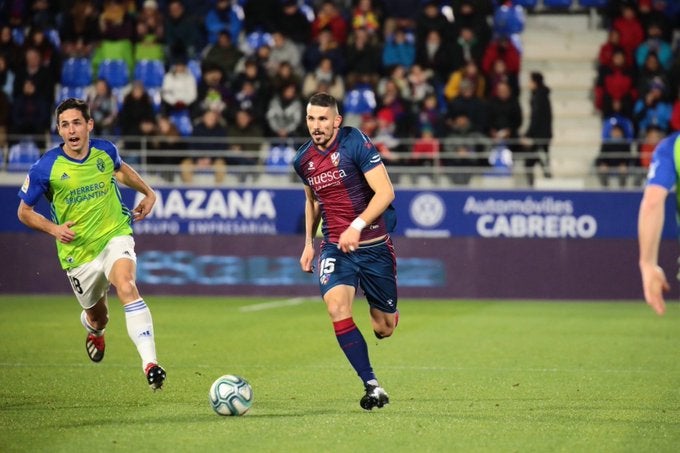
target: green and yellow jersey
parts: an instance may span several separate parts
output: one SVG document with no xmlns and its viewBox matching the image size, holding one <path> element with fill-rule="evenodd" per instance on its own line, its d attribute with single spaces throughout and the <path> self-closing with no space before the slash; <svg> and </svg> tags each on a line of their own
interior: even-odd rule
<svg viewBox="0 0 680 453">
<path fill-rule="evenodd" d="M 118 151 L 113 143 L 99 139 L 90 139 L 88 156 L 79 161 L 66 155 L 60 145 L 46 152 L 30 169 L 24 183 L 19 192 L 19 196 L 28 206 L 35 206 L 41 196 L 45 196 L 50 203 L 52 221 L 60 225 L 68 221 L 76 222 L 71 228 L 76 234 L 75 240 L 67 244 L 57 241 L 58 256 L 63 269 L 68 269 L 77 267 L 94 259 L 105 247 L 112 237 L 132 234 L 132 216 L 130 211 L 123 203 L 114 173 L 123 165 Z"/>
</svg>

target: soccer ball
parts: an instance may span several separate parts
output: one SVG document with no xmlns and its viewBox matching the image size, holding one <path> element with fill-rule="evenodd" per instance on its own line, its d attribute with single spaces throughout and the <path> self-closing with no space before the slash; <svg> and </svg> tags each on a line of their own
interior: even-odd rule
<svg viewBox="0 0 680 453">
<path fill-rule="evenodd" d="M 236 416 L 245 414 L 250 408 L 253 402 L 253 393 L 252 388 L 248 382 L 239 376 L 231 375 L 223 375 L 212 383 L 209 393 L 209 400 L 213 409 L 217 414 L 227 416 Z"/>
</svg>

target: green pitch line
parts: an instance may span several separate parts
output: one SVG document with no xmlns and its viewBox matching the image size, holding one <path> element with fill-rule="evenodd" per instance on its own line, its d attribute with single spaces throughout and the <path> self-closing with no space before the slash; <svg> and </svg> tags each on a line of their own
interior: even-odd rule
<svg viewBox="0 0 680 453">
<path fill-rule="evenodd" d="M 357 300 L 354 315 L 367 340 L 375 369 L 392 402 L 383 409 L 366 412 L 359 407 L 362 385 L 339 350 L 323 304 L 313 299 L 287 303 L 281 298 L 225 298 L 150 297 L 160 361 L 169 373 L 164 391 L 151 392 L 145 382 L 137 354 L 127 336 L 122 308 L 112 298 L 106 357 L 101 364 L 93 364 L 86 358 L 78 305 L 73 297 L 1 296 L 0 307 L 0 451 L 130 451 L 151 446 L 168 451 L 330 452 L 367 451 L 469 452 L 676 451 L 680 441 L 680 307 L 672 303 L 665 318 L 656 317 L 644 303 L 400 300 L 400 323 L 394 337 L 378 342 L 370 332 L 366 303 Z M 252 384 L 256 401 L 245 417 L 218 417 L 208 405 L 207 392 L 214 378 L 227 373 L 240 374 Z"/>
</svg>

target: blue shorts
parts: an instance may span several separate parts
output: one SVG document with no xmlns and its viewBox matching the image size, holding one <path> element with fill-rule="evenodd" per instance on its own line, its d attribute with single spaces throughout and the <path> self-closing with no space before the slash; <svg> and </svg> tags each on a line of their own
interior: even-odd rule
<svg viewBox="0 0 680 453">
<path fill-rule="evenodd" d="M 360 246 L 356 251 L 349 253 L 342 252 L 335 243 L 322 242 L 318 263 L 320 292 L 323 297 L 328 290 L 337 285 L 347 285 L 362 289 L 370 306 L 387 313 L 394 313 L 397 309 L 396 257 L 391 237 L 387 238 L 378 242 Z"/>
</svg>

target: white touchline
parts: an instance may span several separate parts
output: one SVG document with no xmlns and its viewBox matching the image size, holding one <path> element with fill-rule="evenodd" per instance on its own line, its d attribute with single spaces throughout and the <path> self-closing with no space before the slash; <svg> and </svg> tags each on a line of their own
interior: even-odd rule
<svg viewBox="0 0 680 453">
<path fill-rule="evenodd" d="M 278 308 L 282 307 L 299 305 L 307 301 L 312 301 L 317 299 L 299 297 L 295 298 L 268 302 L 256 304 L 240 307 L 239 311 L 244 312 L 248 312 L 259 311 Z"/>
</svg>

